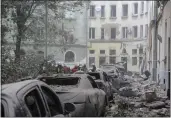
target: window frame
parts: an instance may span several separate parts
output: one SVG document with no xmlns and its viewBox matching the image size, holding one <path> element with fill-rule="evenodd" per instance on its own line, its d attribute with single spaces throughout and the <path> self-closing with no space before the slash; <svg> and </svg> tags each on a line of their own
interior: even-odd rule
<svg viewBox="0 0 171 118">
<path fill-rule="evenodd" d="M 101 28 L 101 39 L 104 39 L 105 33 L 104 28 Z"/>
<path fill-rule="evenodd" d="M 136 3 L 133 3 L 133 15 L 138 15 L 138 2 L 134 2 Z M 137 3 L 137 13 L 135 13 L 135 6 Z"/>
<path fill-rule="evenodd" d="M 90 13 L 89 17 L 93 17 L 91 18 L 96 17 L 95 10 L 95 5 L 90 5 L 90 10 L 89 15 Z M 93 16 L 93 14 L 94 14 L 94 15 Z"/>
<path fill-rule="evenodd" d="M 111 33 L 110 31 L 111 35 L 110 38 L 114 40 L 115 38 L 116 40 L 116 28 L 111 28 Z M 114 34 L 113 32 L 114 30 Z"/>
<path fill-rule="evenodd" d="M 137 49 L 132 49 L 132 55 L 137 55 Z M 134 53 L 134 50 L 136 53 Z M 135 51 L 136 50 L 136 51 Z"/>
<path fill-rule="evenodd" d="M 143 48 L 140 48 L 139 51 L 139 54 L 143 54 L 143 50 L 144 52 Z M 140 53 L 141 51 L 140 50 L 142 50 L 142 53 Z"/>
<path fill-rule="evenodd" d="M 99 89 L 98 86 L 91 76 L 88 75 L 87 77 L 93 89 L 96 89 L 96 88 Z M 93 84 L 91 83 L 92 80 Z M 95 87 L 94 87 L 95 84 Z M 94 84 L 94 85 L 93 84 Z"/>
<path fill-rule="evenodd" d="M 99 67 L 100 66 L 106 63 L 106 57 L 104 56 L 99 56 Z M 104 63 L 100 63 L 102 60 L 100 59 L 104 59 Z"/>
<path fill-rule="evenodd" d="M 95 55 L 95 50 L 89 50 L 89 54 L 93 55 L 94 53 Z M 93 53 L 90 52 L 93 51 Z"/>
<path fill-rule="evenodd" d="M 145 37 L 149 36 L 148 35 L 148 24 L 146 24 L 145 27 Z"/>
<path fill-rule="evenodd" d="M 144 1 L 141 1 L 141 14 L 144 14 Z"/>
<path fill-rule="evenodd" d="M 101 5 L 101 18 L 105 18 L 105 5 Z M 103 9 L 103 10 L 102 11 L 102 9 Z"/>
<path fill-rule="evenodd" d="M 103 55 L 107 52 L 103 49 L 100 50 L 100 55 Z M 104 53 L 101 52 L 104 51 Z"/>
<path fill-rule="evenodd" d="M 118 10 L 116 9 L 116 5 L 110 5 L 110 16 L 111 18 L 116 18 L 117 15 L 117 11 L 116 10 Z M 113 10 L 115 10 L 115 12 Z M 114 9 L 115 8 L 115 9 Z M 114 14 L 115 13 L 115 14 Z"/>
<path fill-rule="evenodd" d="M 95 27 L 89 27 L 89 39 L 95 39 Z M 93 30 L 94 30 L 94 31 L 93 32 Z"/>
<path fill-rule="evenodd" d="M 109 49 L 109 55 L 111 56 L 116 55 L 116 49 Z M 110 53 L 113 51 L 114 51 L 114 54 Z"/>
<path fill-rule="evenodd" d="M 89 65 L 90 67 L 92 63 L 95 63 L 95 57 L 96 56 L 89 56 Z M 91 57 L 94 61 L 94 62 L 90 63 L 90 59 Z"/>
<path fill-rule="evenodd" d="M 114 64 L 116 63 L 116 56 L 110 56 L 109 59 L 109 64 Z M 111 58 L 114 58 L 114 62 L 112 63 L 111 62 Z"/>
<path fill-rule="evenodd" d="M 31 92 L 35 90 L 37 91 L 40 98 L 42 102 L 42 106 L 44 106 L 45 114 L 44 118 L 46 115 L 47 117 L 47 109 L 45 104 L 44 101 L 42 94 L 40 94 L 40 90 L 39 90 L 38 86 L 35 86 L 30 89 L 25 93 L 24 94 L 22 98 L 23 101 L 25 105 L 26 110 L 29 112 L 30 116 L 32 116 L 33 117 L 28 107 L 27 106 L 26 102 L 25 101 L 25 97 Z M 41 117 L 43 117 L 42 115 Z M 40 109 L 39 108 L 39 110 L 40 110 Z"/>
<path fill-rule="evenodd" d="M 136 25 L 134 26 L 133 27 L 133 36 L 134 38 L 138 38 L 138 26 Z M 136 33 L 134 32 L 136 31 Z M 134 35 L 136 34 L 136 36 Z M 136 27 L 136 30 L 135 29 Z"/>
<path fill-rule="evenodd" d="M 132 57 L 132 66 L 137 66 L 137 57 Z M 133 59 L 136 59 L 136 62 L 134 62 L 135 60 Z"/>
<path fill-rule="evenodd" d="M 143 29 L 144 29 L 142 24 L 141 26 L 140 24 L 140 38 L 143 38 L 143 33 L 144 35 Z"/>
<path fill-rule="evenodd" d="M 61 110 L 57 112 L 60 113 L 55 115 L 55 116 L 61 114 L 63 114 L 63 110 L 59 97 L 55 94 L 57 93 L 55 93 L 48 87 L 44 85 L 40 85 L 40 90 L 41 88 L 42 95 L 47 107 L 51 117 L 55 117 L 53 116 L 52 116 L 49 106 L 43 91 L 42 87 L 44 87 L 51 91 L 51 93 L 53 93 L 56 98 L 54 101 L 55 101 L 56 104 L 57 102 L 58 106 L 57 104 L 58 110 Z M 56 100 L 57 100 L 59 101 L 56 102 Z M 54 97 L 53 96 L 53 98 L 54 98 Z"/>
<path fill-rule="evenodd" d="M 128 31 L 127 33 L 128 27 L 122 27 L 122 38 L 124 39 L 128 38 Z"/>
<path fill-rule="evenodd" d="M 128 17 L 128 8 L 128 4 L 122 4 L 122 17 Z M 127 14 L 126 12 L 127 15 L 124 15 L 124 6 L 127 6 Z"/>
</svg>

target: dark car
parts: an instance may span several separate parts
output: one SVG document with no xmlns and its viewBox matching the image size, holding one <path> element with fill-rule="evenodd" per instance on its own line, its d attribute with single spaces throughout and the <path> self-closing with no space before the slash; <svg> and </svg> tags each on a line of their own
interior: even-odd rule
<svg viewBox="0 0 171 118">
<path fill-rule="evenodd" d="M 76 110 L 73 112 L 71 112 L 71 116 L 87 117 L 90 116 L 100 116 L 104 114 L 104 112 L 107 102 L 107 98 L 105 93 L 103 90 L 99 89 L 97 85 L 91 76 L 86 74 L 74 74 L 68 75 L 64 74 L 64 75 L 51 76 L 38 78 L 39 80 L 43 81 L 53 88 L 55 92 L 56 92 L 63 103 L 69 102 L 74 104 L 76 106 Z"/>
<path fill-rule="evenodd" d="M 86 73 L 93 77 L 96 79 L 94 79 L 97 84 L 98 85 L 100 89 L 104 90 L 107 96 L 108 100 L 113 99 L 113 88 L 112 84 L 107 75 L 104 71 L 100 70 L 99 70 L 95 72 L 88 72 Z"/>
<path fill-rule="evenodd" d="M 69 112 L 71 112 L 75 110 L 75 106 L 74 105 L 70 103 L 66 103 L 63 107 L 58 97 L 54 91 L 46 84 L 43 82 L 36 80 L 25 80 L 27 81 L 17 82 L 15 83 L 2 85 L 1 94 L 1 117 L 52 117 L 56 116 L 55 117 L 69 116 Z M 65 111 L 64 109 L 65 106 Z"/>
</svg>

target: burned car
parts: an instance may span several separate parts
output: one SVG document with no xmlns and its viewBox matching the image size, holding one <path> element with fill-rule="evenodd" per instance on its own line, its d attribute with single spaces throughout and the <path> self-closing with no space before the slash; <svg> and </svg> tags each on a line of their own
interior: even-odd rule
<svg viewBox="0 0 171 118">
<path fill-rule="evenodd" d="M 101 68 L 105 73 L 106 71 L 106 74 L 110 77 L 118 78 L 119 76 L 119 72 L 117 68 L 116 69 L 115 65 L 111 64 L 104 64 L 106 65 L 102 65 Z"/>
<path fill-rule="evenodd" d="M 64 74 L 66 75 L 62 75 L 43 77 L 42 77 L 38 79 L 46 83 L 54 89 L 54 90 L 58 95 L 60 99 L 63 103 L 72 103 L 76 106 L 76 110 L 73 112 L 71 112 L 71 116 L 87 117 L 90 116 L 100 116 L 104 114 L 105 108 L 107 103 L 107 99 L 106 95 L 104 91 L 98 88 L 97 84 L 95 82 L 92 77 L 86 74 L 72 74 L 68 75 Z"/>
<path fill-rule="evenodd" d="M 69 112 L 71 112 L 75 110 L 75 106 L 73 104 L 69 103 L 67 103 L 63 106 L 60 101 L 58 97 L 54 91 L 46 84 L 43 82 L 36 80 L 25 80 L 27 81 L 17 82 L 15 83 L 2 85 L 2 87 L 1 92 L 2 90 L 1 97 L 1 117 L 58 117 L 69 116 Z"/>
<path fill-rule="evenodd" d="M 113 98 L 113 88 L 112 84 L 107 75 L 104 71 L 100 70 L 99 70 L 95 72 L 88 72 L 86 73 L 93 77 L 96 79 L 94 79 L 97 84 L 98 85 L 100 89 L 104 90 L 107 96 L 108 100 L 114 99 Z"/>
</svg>

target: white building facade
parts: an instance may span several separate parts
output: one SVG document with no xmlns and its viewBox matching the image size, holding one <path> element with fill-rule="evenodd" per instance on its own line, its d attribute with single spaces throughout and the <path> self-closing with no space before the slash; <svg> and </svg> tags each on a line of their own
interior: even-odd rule
<svg viewBox="0 0 171 118">
<path fill-rule="evenodd" d="M 109 40 L 113 41 L 109 43 L 114 43 L 119 41 L 121 43 L 120 52 L 120 56 L 117 56 L 117 62 L 123 61 L 123 57 L 126 57 L 127 63 L 127 67 L 128 71 L 132 71 L 139 72 L 141 63 L 145 55 L 146 45 L 147 38 L 148 34 L 148 18 L 149 6 L 148 8 L 149 2 L 147 1 L 91 1 L 88 14 L 89 18 L 88 25 L 89 29 L 88 30 L 88 35 L 89 41 L 98 42 L 101 41 Z M 122 56 L 123 49 L 127 49 L 126 50 L 127 55 Z M 107 60 L 106 63 L 110 63 Z"/>
<path fill-rule="evenodd" d="M 157 23 L 158 29 L 157 33 L 158 35 L 156 42 L 157 40 L 157 60 L 155 60 L 152 58 L 153 52 L 152 53 L 153 47 L 152 40 L 154 39 L 150 36 L 153 36 L 152 31 L 155 28 L 149 28 L 152 29 L 148 32 L 152 35 L 149 35 L 148 48 L 147 52 L 148 54 L 148 59 L 147 57 L 148 63 L 148 68 L 152 73 L 152 61 L 157 61 L 157 66 L 156 81 L 162 85 L 165 90 L 169 88 L 170 84 L 170 79 L 171 73 L 170 75 L 171 63 L 171 1 L 164 1 L 163 0 L 163 5 L 158 6 L 158 12 L 157 19 L 158 25 Z M 154 20 L 153 16 L 154 6 L 154 1 L 152 2 L 151 0 L 150 5 L 150 10 L 151 14 L 150 15 L 149 22 L 152 20 Z M 162 4 L 162 1 L 160 1 L 161 2 Z M 151 47 L 151 51 L 150 49 Z"/>
</svg>

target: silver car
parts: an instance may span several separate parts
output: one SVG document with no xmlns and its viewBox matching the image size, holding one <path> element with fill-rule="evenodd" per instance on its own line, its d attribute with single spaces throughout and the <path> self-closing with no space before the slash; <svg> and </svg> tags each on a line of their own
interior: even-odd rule
<svg viewBox="0 0 171 118">
<path fill-rule="evenodd" d="M 64 74 L 66 75 L 59 75 L 55 76 L 43 77 L 39 78 L 39 80 L 43 81 L 52 87 L 53 89 L 58 95 L 60 99 L 63 103 L 69 102 L 74 104 L 76 107 L 75 111 L 73 112 L 71 112 L 71 116 L 86 117 L 100 116 L 104 115 L 106 104 L 107 106 L 107 97 L 104 91 L 98 88 L 97 84 L 96 83 L 90 75 L 86 74 L 74 74 L 68 75 Z"/>
</svg>

